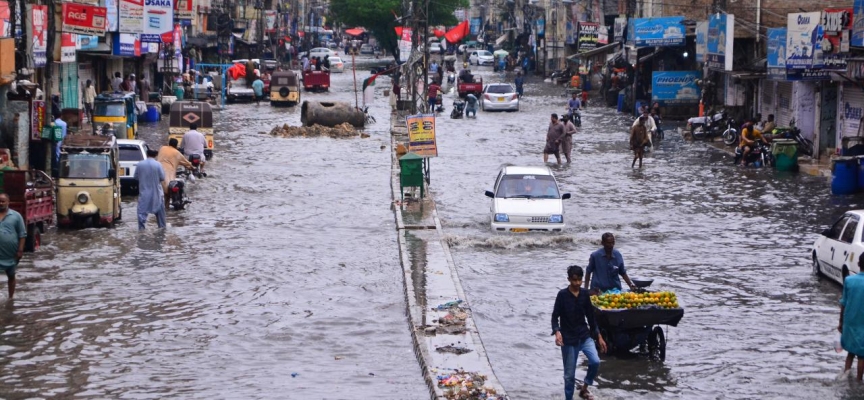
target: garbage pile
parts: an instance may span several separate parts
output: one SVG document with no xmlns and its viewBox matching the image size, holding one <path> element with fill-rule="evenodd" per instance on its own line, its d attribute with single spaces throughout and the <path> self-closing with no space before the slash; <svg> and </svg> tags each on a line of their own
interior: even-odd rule
<svg viewBox="0 0 864 400">
<path fill-rule="evenodd" d="M 445 303 L 432 308 L 435 311 L 447 311 L 447 314 L 439 318 L 438 321 L 439 325 L 436 330 L 436 334 L 463 334 L 466 330 L 466 320 L 468 317 L 468 311 L 460 305 L 463 303 L 462 299 Z"/>
<path fill-rule="evenodd" d="M 436 374 L 439 387 L 444 389 L 445 398 L 449 400 L 502 400 L 504 396 L 499 396 L 494 388 L 485 386 L 486 376 L 477 373 L 460 370 L 440 371 L 433 369 L 433 373 Z"/>
<path fill-rule="evenodd" d="M 287 124 L 274 127 L 270 132 L 270 136 L 289 137 L 316 137 L 327 136 L 335 139 L 340 138 L 352 138 L 361 134 L 350 124 L 346 122 L 332 127 L 327 127 L 316 124 L 308 127 L 304 126 L 291 126 Z M 364 134 L 364 138 L 369 136 Z"/>
</svg>

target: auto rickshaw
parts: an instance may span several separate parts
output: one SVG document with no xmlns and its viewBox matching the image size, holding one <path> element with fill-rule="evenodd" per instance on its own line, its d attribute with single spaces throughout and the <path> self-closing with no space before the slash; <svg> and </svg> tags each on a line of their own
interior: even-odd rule
<svg viewBox="0 0 864 400">
<path fill-rule="evenodd" d="M 197 131 L 201 132 L 206 138 L 206 146 L 203 154 L 208 161 L 213 157 L 214 143 L 213 116 L 210 104 L 206 102 L 194 101 L 176 101 L 171 106 L 169 117 L 169 140 L 172 138 L 177 139 L 180 147 L 183 146 L 182 141 L 183 135 L 189 130 L 189 126 L 193 123 L 197 125 Z"/>
<path fill-rule="evenodd" d="M 272 74 L 271 79 L 270 101 L 273 106 L 285 105 L 290 106 L 294 106 L 300 103 L 301 99 L 300 89 L 298 75 L 293 71 L 290 70 L 286 71 L 277 71 Z"/>
<path fill-rule="evenodd" d="M 138 125 L 137 127 L 136 94 L 131 93 L 119 94 L 104 93 L 97 96 L 94 101 L 93 121 L 94 127 L 94 133 L 101 132 L 107 123 L 117 139 L 137 139 Z"/>
<path fill-rule="evenodd" d="M 68 135 L 61 145 L 59 164 L 59 178 L 57 182 L 57 222 L 59 226 L 109 226 L 121 218 L 120 187 L 119 170 L 119 150 L 116 137 L 101 135 Z"/>
</svg>

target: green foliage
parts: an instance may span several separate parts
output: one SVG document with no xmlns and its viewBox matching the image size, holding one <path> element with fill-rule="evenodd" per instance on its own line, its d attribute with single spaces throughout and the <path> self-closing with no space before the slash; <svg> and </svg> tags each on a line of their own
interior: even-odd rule
<svg viewBox="0 0 864 400">
<path fill-rule="evenodd" d="M 394 28 L 402 25 L 403 21 L 396 21 L 397 16 L 403 16 L 407 11 L 403 12 L 403 3 L 398 0 L 331 0 L 329 9 L 333 22 L 338 23 L 347 28 L 358 27 L 364 27 L 373 36 L 377 39 L 382 48 L 395 49 L 398 41 Z M 451 26 L 458 23 L 453 13 L 458 8 L 468 8 L 468 0 L 429 0 L 429 13 L 430 35 L 432 27 L 438 25 Z M 425 1 L 417 1 L 416 6 L 422 8 L 426 6 Z M 409 21 L 405 21 L 405 26 L 410 25 Z"/>
</svg>

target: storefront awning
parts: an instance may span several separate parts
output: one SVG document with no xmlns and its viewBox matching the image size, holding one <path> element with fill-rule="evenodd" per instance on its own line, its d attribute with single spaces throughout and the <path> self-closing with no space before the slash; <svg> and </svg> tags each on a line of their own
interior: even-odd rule
<svg viewBox="0 0 864 400">
<path fill-rule="evenodd" d="M 578 58 L 588 58 L 600 54 L 615 50 L 620 47 L 620 43 L 616 43 L 608 44 L 592 50 L 582 53 L 575 54 L 567 57 L 568 60 L 572 60 L 574 61 Z"/>
</svg>

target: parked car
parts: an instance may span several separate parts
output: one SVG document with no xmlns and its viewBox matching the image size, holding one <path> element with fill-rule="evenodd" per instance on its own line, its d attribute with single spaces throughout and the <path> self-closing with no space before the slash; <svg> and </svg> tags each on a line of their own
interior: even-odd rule
<svg viewBox="0 0 864 400">
<path fill-rule="evenodd" d="M 440 42 L 431 42 L 429 46 L 429 53 L 432 54 L 440 54 L 442 50 L 441 47 Z"/>
<path fill-rule="evenodd" d="M 340 72 L 338 73 L 344 72 L 344 63 L 340 57 L 331 57 L 329 58 L 330 64 L 330 68 L 331 72 Z"/>
<path fill-rule="evenodd" d="M 475 65 L 494 65 L 494 57 L 492 53 L 486 50 L 477 50 L 471 52 L 469 56 L 469 63 Z"/>
<path fill-rule="evenodd" d="M 484 111 L 519 111 L 519 98 L 515 88 L 508 83 L 493 83 L 486 86 L 481 97 L 481 109 Z"/>
<path fill-rule="evenodd" d="M 306 52 L 301 53 L 300 56 L 304 55 L 308 55 L 310 59 L 314 57 L 320 57 L 322 60 L 326 56 L 335 57 L 333 56 L 338 56 L 338 53 L 330 49 L 323 47 L 317 47 L 319 48 L 314 48 Z"/>
<path fill-rule="evenodd" d="M 227 95 L 227 102 L 244 101 L 254 101 L 254 91 L 247 83 L 245 77 L 240 77 L 236 79 L 228 82 Z"/>
<path fill-rule="evenodd" d="M 138 181 L 134 179 L 135 172 L 138 162 L 147 159 L 146 153 L 149 146 L 142 140 L 120 139 L 117 142 L 119 150 L 119 168 L 118 175 L 120 179 L 121 193 L 134 195 L 138 193 Z"/>
<path fill-rule="evenodd" d="M 493 231 L 520 233 L 532 231 L 545 231 L 562 232 L 565 227 L 563 201 L 571 197 L 570 193 L 560 194 L 558 184 L 551 170 L 547 167 L 530 167 L 508 166 L 501 169 L 495 181 L 494 191 L 485 191 L 486 196 L 492 199 L 490 210 L 490 223 Z"/>
<path fill-rule="evenodd" d="M 857 258 L 864 253 L 864 244 L 862 244 L 862 220 L 864 220 L 864 210 L 854 210 L 847 212 L 842 216 L 829 228 L 823 231 L 813 246 L 811 257 L 813 272 L 818 275 L 823 275 L 841 284 L 846 276 L 860 273 Z"/>
<path fill-rule="evenodd" d="M 371 55 L 374 54 L 374 48 L 372 45 L 368 44 L 363 44 L 360 48 L 360 54 L 367 54 Z"/>
</svg>

